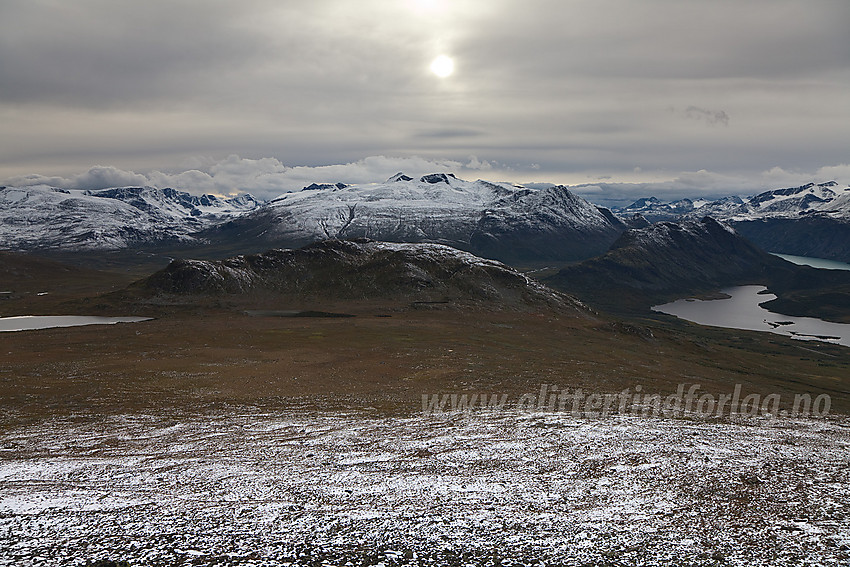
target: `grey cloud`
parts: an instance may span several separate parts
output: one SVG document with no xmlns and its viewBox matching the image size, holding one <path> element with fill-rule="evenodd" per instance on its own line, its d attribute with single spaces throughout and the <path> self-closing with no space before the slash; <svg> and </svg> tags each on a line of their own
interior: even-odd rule
<svg viewBox="0 0 850 567">
<path fill-rule="evenodd" d="M 216 77 L 261 52 L 262 43 L 258 37 L 238 25 L 242 12 L 236 5 L 223 2 L 198 3 L 185 0 L 140 2 L 115 2 L 104 0 L 82 0 L 74 2 L 55 2 L 40 0 L 9 0 L 0 9 L 0 70 L 0 100 L 20 103 L 49 102 L 55 104 L 93 107 L 130 105 L 134 103 L 191 96 L 215 86 Z"/>
<path fill-rule="evenodd" d="M 486 134 L 484 130 L 469 128 L 443 128 L 439 129 L 425 129 L 414 133 L 413 136 L 420 138 L 433 138 L 442 139 L 461 138 L 478 137 Z"/>
<path fill-rule="evenodd" d="M 352 105 L 370 106 L 372 102 L 392 102 L 392 91 L 404 90 L 411 80 L 410 44 L 416 44 L 416 32 L 401 38 L 392 34 L 395 21 L 381 21 L 387 15 L 363 5 L 327 0 L 277 2 L 270 0 L 223 1 L 153 0 L 146 2 L 115 2 L 107 0 L 78 0 L 72 3 L 40 0 L 8 0 L 0 10 L 0 100 L 21 103 L 44 102 L 88 107 L 154 105 L 206 105 L 210 107 L 245 109 L 259 104 L 262 111 L 295 105 L 321 113 L 340 103 L 343 89 L 353 95 Z M 362 98 L 367 94 L 375 96 L 372 100 Z"/>
<path fill-rule="evenodd" d="M 144 184 L 147 180 L 145 176 L 131 172 L 126 172 L 110 166 L 96 166 L 91 168 L 83 174 L 73 178 L 72 183 L 76 188 L 94 190 L 109 187 L 123 186 Z"/>
<path fill-rule="evenodd" d="M 510 77 L 571 81 L 575 76 L 698 79 L 807 76 L 819 71 L 845 68 L 850 41 L 844 32 L 850 13 L 850 5 L 840 0 L 826 0 L 802 3 L 791 0 L 753 0 L 746 2 L 723 0 L 704 2 L 605 0 L 595 2 L 550 0 L 526 3 L 505 19 L 501 10 L 491 9 L 478 23 L 495 41 L 482 41 L 476 33 L 466 36 L 463 48 L 478 63 L 488 62 L 492 70 L 510 70 Z M 505 9 L 510 3 L 504 0 L 498 4 Z"/>
<path fill-rule="evenodd" d="M 433 172 L 455 172 L 460 175 L 476 177 L 479 172 L 493 170 L 495 165 L 471 155 L 466 161 L 434 160 L 418 157 L 404 157 L 372 156 L 350 163 L 315 167 L 286 165 L 274 158 L 250 159 L 232 155 L 222 160 L 196 160 L 196 168 L 166 172 L 155 170 L 144 174 L 108 166 L 95 166 L 82 173 L 66 177 L 31 174 L 8 179 L 5 184 L 11 186 L 47 185 L 65 189 L 86 189 L 91 190 L 131 185 L 175 188 L 196 194 L 209 193 L 226 195 L 244 193 L 250 193 L 260 198 L 270 199 L 289 191 L 296 191 L 311 183 L 322 182 L 365 183 L 381 182 L 400 171 L 416 177 Z"/>
<path fill-rule="evenodd" d="M 408 1 L 285 0 L 116 2 L 109 0 L 4 0 L 0 12 L 0 178 L 45 171 L 67 178 L 95 163 L 113 164 L 125 171 L 177 171 L 182 160 L 208 154 L 217 163 L 232 154 L 308 167 L 353 163 L 378 155 L 466 164 L 472 155 L 489 164 L 509 164 L 515 174 L 538 164 L 535 179 L 634 178 L 635 166 L 673 178 L 680 171 L 706 170 L 754 176 L 775 166 L 812 171 L 826 164 L 844 163 L 850 142 L 848 91 L 850 2 L 842 0 L 692 0 L 528 0 L 445 0 L 445 11 L 416 12 Z M 456 58 L 456 74 L 440 81 L 427 71 L 429 61 L 443 51 Z M 665 108 L 685 109 L 677 114 L 724 127 L 695 129 L 687 120 L 671 120 Z"/>
<path fill-rule="evenodd" d="M 685 198 L 705 198 L 714 199 L 730 195 L 749 196 L 771 189 L 799 186 L 811 182 L 835 181 L 844 186 L 850 186 L 850 164 L 823 167 L 815 171 L 786 171 L 780 168 L 774 168 L 762 172 L 756 176 L 737 176 L 701 170 L 681 173 L 673 180 L 637 183 L 612 183 L 608 182 L 573 185 L 572 190 L 590 200 L 608 206 L 616 206 L 628 204 L 640 197 L 654 196 L 662 200 L 675 200 Z"/>
<path fill-rule="evenodd" d="M 416 157 L 373 156 L 349 163 L 314 167 L 286 165 L 274 158 L 250 159 L 232 155 L 222 160 L 195 159 L 192 168 L 165 172 L 155 170 L 144 174 L 109 166 L 95 166 L 82 173 L 67 177 L 32 175 L 19 176 L 5 181 L 4 185 L 17 186 L 47 185 L 68 189 L 99 189 L 116 186 L 147 185 L 161 188 L 170 187 L 196 194 L 207 193 L 226 195 L 249 193 L 264 199 L 270 199 L 288 191 L 296 191 L 309 184 L 319 182 L 369 183 L 382 182 L 399 171 L 414 177 L 436 172 L 452 172 L 465 179 L 483 178 L 488 180 L 517 182 L 530 173 L 538 171 L 537 164 L 526 164 L 514 169 L 508 164 L 481 160 L 474 155 L 463 161 L 439 160 Z M 611 182 L 606 175 L 591 183 L 570 183 L 561 181 L 577 193 L 594 202 L 610 206 L 626 204 L 638 197 L 649 196 L 672 200 L 687 197 L 716 198 L 732 194 L 749 195 L 770 189 L 800 185 L 812 181 L 820 182 L 834 180 L 850 186 L 850 164 L 838 164 L 813 171 L 787 171 L 777 167 L 761 172 L 756 176 L 738 176 L 702 170 L 681 173 L 669 180 L 637 183 Z M 526 181 L 522 184 L 532 187 L 549 187 L 553 182 Z M 543 170 L 544 178 L 555 174 Z"/>
<path fill-rule="evenodd" d="M 57 176 L 45 176 L 37 174 L 32 174 L 8 179 L 6 184 L 12 186 L 22 186 L 45 185 L 61 188 L 91 190 L 134 185 L 145 185 L 149 183 L 149 179 L 143 175 L 110 166 L 93 166 L 83 173 L 72 176 L 68 178 Z"/>
<path fill-rule="evenodd" d="M 701 108 L 694 106 L 690 106 L 685 109 L 684 114 L 687 118 L 696 120 L 703 121 L 710 125 L 718 125 L 729 126 L 729 115 L 724 111 L 714 111 Z"/>
</svg>

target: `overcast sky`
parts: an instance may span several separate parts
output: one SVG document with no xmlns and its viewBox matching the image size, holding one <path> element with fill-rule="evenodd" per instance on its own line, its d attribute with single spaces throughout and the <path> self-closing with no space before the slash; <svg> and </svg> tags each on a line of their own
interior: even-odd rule
<svg viewBox="0 0 850 567">
<path fill-rule="evenodd" d="M 850 0 L 202 0 L 1 0 L 0 5 L 0 184 L 46 183 L 89 187 L 145 183 L 218 194 L 248 191 L 267 198 L 314 181 L 373 182 L 403 170 L 413 175 L 448 168 L 464 178 L 590 185 L 582 191 L 598 198 L 658 193 L 658 197 L 749 192 L 816 180 L 850 181 Z M 455 73 L 442 79 L 428 68 L 439 54 L 453 58 Z"/>
</svg>

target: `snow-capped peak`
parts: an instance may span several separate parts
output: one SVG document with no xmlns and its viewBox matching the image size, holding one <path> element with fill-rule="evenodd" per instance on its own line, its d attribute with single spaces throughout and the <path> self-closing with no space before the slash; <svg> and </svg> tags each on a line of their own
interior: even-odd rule
<svg viewBox="0 0 850 567">
<path fill-rule="evenodd" d="M 392 183 L 400 181 L 411 181 L 414 179 L 406 175 L 402 172 L 399 172 L 387 180 L 386 183 Z"/>
<path fill-rule="evenodd" d="M 425 175 L 420 178 L 420 182 L 432 184 L 439 183 L 445 183 L 451 185 L 450 179 L 457 180 L 456 176 L 451 173 L 435 173 L 431 174 Z"/>
<path fill-rule="evenodd" d="M 347 238 L 364 237 L 393 242 L 431 242 L 447 244 L 484 256 L 511 261 L 521 248 L 523 259 L 543 254 L 547 257 L 575 259 L 602 252 L 626 228 L 614 218 L 608 218 L 593 205 L 562 186 L 539 188 L 517 187 L 510 183 L 463 180 L 450 173 L 432 173 L 415 179 L 400 172 L 383 183 L 353 184 L 330 190 L 319 188 L 284 194 L 259 211 L 240 220 L 242 235 L 260 235 L 268 245 L 293 247 L 328 238 Z"/>
<path fill-rule="evenodd" d="M 94 191 L 61 189 L 42 185 L 25 187 L 6 187 L 0 190 L 0 248 L 11 249 L 54 248 L 86 248 L 97 249 L 122 248 L 140 243 L 160 242 L 170 240 L 193 240 L 191 234 L 219 222 L 257 209 L 262 204 L 249 195 L 226 199 L 211 195 L 194 195 L 168 188 L 162 189 L 151 187 L 119 187 Z"/>
<path fill-rule="evenodd" d="M 785 188 L 766 191 L 744 199 L 733 195 L 714 200 L 704 199 L 687 199 L 666 203 L 653 197 L 640 199 L 627 206 L 616 210 L 624 218 L 638 212 L 654 221 L 684 218 L 696 220 L 708 216 L 727 221 L 743 221 L 767 218 L 798 218 L 802 215 L 817 214 L 825 214 L 838 218 L 850 219 L 850 188 L 841 189 L 837 182 L 831 181 L 823 183 L 810 183 L 797 187 Z"/>
</svg>

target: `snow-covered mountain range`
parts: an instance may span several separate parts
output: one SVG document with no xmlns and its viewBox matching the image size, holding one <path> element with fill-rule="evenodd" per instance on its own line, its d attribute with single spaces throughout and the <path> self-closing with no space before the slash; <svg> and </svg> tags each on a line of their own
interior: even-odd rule
<svg viewBox="0 0 850 567">
<path fill-rule="evenodd" d="M 850 261 L 850 187 L 842 188 L 837 182 L 811 183 L 798 187 L 771 190 L 746 198 L 731 196 L 716 200 L 683 200 L 665 203 L 653 198 L 641 199 L 614 212 L 634 226 L 636 218 L 645 218 L 650 221 L 698 220 L 708 216 L 729 223 L 741 234 L 766 250 L 772 252 Z"/>
<path fill-rule="evenodd" d="M 128 187 L 91 191 L 58 189 L 45 186 L 0 188 L 0 249 L 23 250 L 101 250 L 181 244 L 191 247 L 206 246 L 219 252 L 236 253 L 256 252 L 270 248 L 293 248 L 330 238 L 365 237 L 390 242 L 425 242 L 446 244 L 490 258 L 509 261 L 582 259 L 603 252 L 626 227 L 613 213 L 595 206 L 561 186 L 540 189 L 480 180 L 464 181 L 449 173 L 435 173 L 415 179 L 400 173 L 383 183 L 351 185 L 341 183 L 313 184 L 263 204 L 247 195 L 227 200 L 210 195 L 196 196 L 171 189 Z"/>
<path fill-rule="evenodd" d="M 194 234 L 210 226 L 258 208 L 262 204 L 248 194 L 227 200 L 211 195 L 197 196 L 171 189 L 158 189 L 150 187 L 124 187 L 96 191 L 60 189 L 46 186 L 0 187 L 0 249 L 24 250 L 41 249 L 117 249 L 172 241 L 195 242 Z"/>
<path fill-rule="evenodd" d="M 196 196 L 171 189 L 125 187 L 98 191 L 66 190 L 43 186 L 0 188 L 0 249 L 25 250 L 39 249 L 102 250 L 181 243 L 190 246 L 208 246 L 231 252 L 254 252 L 274 247 L 295 248 L 325 239 L 365 237 L 392 242 L 426 242 L 446 244 L 491 258 L 506 260 L 572 259 L 589 257 L 605 251 L 626 227 L 608 209 L 600 209 L 561 186 L 537 189 L 486 181 L 464 181 L 449 173 L 435 173 L 415 179 L 400 173 L 381 183 L 350 185 L 340 183 L 314 184 L 263 204 L 247 195 L 227 200 L 210 195 Z"/>
<path fill-rule="evenodd" d="M 425 242 L 445 244 L 486 257 L 505 261 L 566 260 L 589 257 L 604 251 L 626 227 L 607 209 L 599 208 L 561 186 L 539 189 L 480 180 L 466 181 L 445 173 L 426 175 L 416 180 L 399 172 L 384 183 L 355 185 L 335 184 L 313 184 L 298 192 L 285 194 L 263 207 L 205 232 L 203 236 L 213 242 L 244 242 L 280 247 L 297 247 L 328 238 L 351 238 L 362 237 L 391 242 Z"/>
<path fill-rule="evenodd" d="M 615 208 L 614 211 L 626 220 L 630 220 L 638 216 L 645 218 L 648 222 L 654 222 L 675 219 L 694 210 L 698 206 L 705 203 L 699 202 L 696 205 L 691 199 L 685 199 L 669 202 L 663 202 L 655 197 L 649 197 L 647 198 L 641 198 L 627 206 L 620 208 Z"/>
<path fill-rule="evenodd" d="M 819 184 L 811 183 L 798 187 L 771 190 L 743 199 L 737 196 L 731 196 L 716 200 L 700 199 L 695 200 L 685 199 L 669 202 L 663 202 L 654 197 L 642 198 L 625 207 L 613 210 L 627 219 L 638 213 L 651 221 L 668 220 L 675 220 L 680 218 L 699 219 L 705 216 L 711 216 L 719 220 L 735 222 L 751 221 L 759 219 L 778 218 L 791 219 L 806 215 L 817 214 L 850 221 L 850 187 L 842 189 L 835 181 Z"/>
<path fill-rule="evenodd" d="M 178 245 L 190 248 L 207 247 L 218 256 L 257 252 L 270 248 L 295 248 L 330 238 L 365 238 L 393 242 L 422 242 L 446 244 L 485 257 L 513 263 L 582 260 L 605 252 L 623 231 L 661 220 L 699 220 L 706 215 L 731 224 L 742 234 L 770 251 L 850 260 L 850 188 L 842 189 L 833 182 L 769 191 L 744 199 L 734 196 L 712 201 L 685 199 L 668 203 L 646 197 L 614 212 L 594 205 L 561 186 L 527 187 L 481 180 L 465 181 L 449 173 L 435 173 L 415 179 L 400 173 L 381 183 L 349 185 L 342 183 L 313 184 L 263 204 L 247 194 L 231 199 L 149 187 L 123 187 L 93 191 L 60 189 L 46 186 L 0 187 L 0 250 L 109 250 Z"/>
</svg>

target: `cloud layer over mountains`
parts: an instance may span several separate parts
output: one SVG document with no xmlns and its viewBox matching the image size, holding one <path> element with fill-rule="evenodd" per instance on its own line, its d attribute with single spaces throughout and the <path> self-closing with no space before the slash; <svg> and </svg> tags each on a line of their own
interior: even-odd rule
<svg viewBox="0 0 850 567">
<path fill-rule="evenodd" d="M 168 184 L 187 187 L 189 178 L 208 184 L 207 173 L 219 190 L 232 189 L 229 154 L 253 158 L 250 190 L 268 195 L 291 186 L 278 184 L 279 163 L 310 168 L 341 163 L 329 170 L 285 169 L 285 177 L 317 179 L 375 180 L 406 167 L 378 167 L 371 162 L 404 158 L 494 167 L 501 179 L 575 184 L 604 182 L 654 182 L 705 170 L 721 176 L 754 179 L 773 168 L 812 173 L 823 167 L 846 163 L 850 137 L 850 36 L 846 33 L 850 4 L 842 0 L 693 0 L 512 1 L 506 0 L 221 1 L 155 0 L 145 2 L 5 0 L 0 8 L 0 181 L 34 173 L 69 178 L 97 163 L 143 174 L 158 185 L 157 169 L 181 178 Z M 455 74 L 442 79 L 429 72 L 430 61 L 442 53 L 454 58 Z M 119 172 L 101 170 L 84 174 L 79 182 L 96 184 Z"/>
<path fill-rule="evenodd" d="M 275 158 L 250 159 L 232 155 L 223 160 L 197 159 L 185 165 L 185 169 L 166 172 L 155 170 L 144 174 L 120 169 L 113 166 L 94 166 L 81 173 L 68 176 L 47 176 L 35 174 L 10 178 L 4 184 L 11 186 L 47 185 L 58 188 L 95 190 L 112 187 L 137 186 L 169 187 L 195 194 L 207 193 L 227 196 L 249 193 L 260 199 L 269 200 L 287 192 L 296 191 L 313 183 L 342 183 L 353 184 L 382 182 L 400 171 L 415 178 L 432 172 L 452 172 L 464 179 L 505 180 L 511 173 L 500 165 L 480 160 L 473 156 L 464 162 L 449 160 L 434 160 L 417 157 L 406 158 L 375 156 L 345 164 L 311 167 L 290 167 Z M 685 173 L 667 181 L 640 183 L 620 183 L 608 181 L 571 186 L 573 191 L 594 202 L 606 204 L 622 204 L 637 197 L 653 195 L 663 199 L 676 199 L 686 197 L 720 197 L 733 194 L 749 195 L 780 187 L 797 186 L 813 181 L 837 180 L 841 185 L 850 185 L 850 165 L 823 167 L 812 172 L 788 171 L 777 168 L 763 172 L 755 178 L 738 177 L 703 171 Z"/>
</svg>

